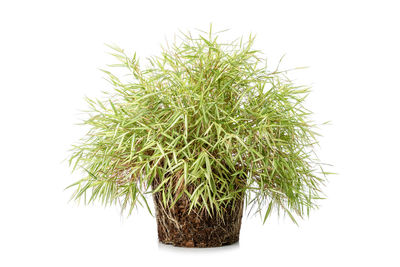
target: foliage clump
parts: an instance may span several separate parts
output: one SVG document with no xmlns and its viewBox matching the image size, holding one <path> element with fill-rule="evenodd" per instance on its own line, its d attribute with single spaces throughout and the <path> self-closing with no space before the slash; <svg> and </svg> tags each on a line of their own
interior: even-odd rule
<svg viewBox="0 0 400 267">
<path fill-rule="evenodd" d="M 105 71 L 114 89 L 104 101 L 87 99 L 90 106 L 89 118 L 83 122 L 91 128 L 80 143 L 74 146 L 70 161 L 74 168 L 83 170 L 86 176 L 72 186 L 76 189 L 73 198 L 85 197 L 87 203 L 99 199 L 105 204 L 119 203 L 130 211 L 139 203 L 147 205 L 145 194 L 161 191 L 164 205 L 171 207 L 182 196 L 189 197 L 191 208 L 202 209 L 211 214 L 221 215 L 226 205 L 244 199 L 247 205 L 253 207 L 255 212 L 262 212 L 264 221 L 274 209 L 282 211 L 294 219 L 293 213 L 302 216 L 316 206 L 315 200 L 320 197 L 320 186 L 325 180 L 320 164 L 313 154 L 313 147 L 317 143 L 309 111 L 302 106 L 310 89 L 293 84 L 286 76 L 286 72 L 268 69 L 260 51 L 253 49 L 254 38 L 250 36 L 246 41 L 239 39 L 231 43 L 219 42 L 217 33 L 212 35 L 211 31 L 194 37 L 190 33 L 181 35 L 181 40 L 162 49 L 161 55 L 149 58 L 146 68 L 140 67 L 136 55 L 130 58 L 119 47 L 112 47 L 113 54 L 119 63 L 111 66 L 122 67 L 128 71 L 129 81 L 123 81 L 109 71 Z"/>
</svg>

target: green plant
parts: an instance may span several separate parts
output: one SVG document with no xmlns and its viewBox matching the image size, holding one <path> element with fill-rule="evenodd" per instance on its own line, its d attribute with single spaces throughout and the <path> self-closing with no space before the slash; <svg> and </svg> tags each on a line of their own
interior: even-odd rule
<svg viewBox="0 0 400 267">
<path fill-rule="evenodd" d="M 105 204 L 120 203 L 123 211 L 127 207 L 130 213 L 137 203 L 144 204 L 148 207 L 145 194 L 159 192 L 164 205 L 171 208 L 183 194 L 190 199 L 190 209 L 206 210 L 208 214 L 222 216 L 225 206 L 245 198 L 247 204 L 262 214 L 264 221 L 274 209 L 283 211 L 295 222 L 295 214 L 301 217 L 317 206 L 315 200 L 320 198 L 320 186 L 325 180 L 325 174 L 313 152 L 316 144 L 314 125 L 310 119 L 310 112 L 302 106 L 310 89 L 292 83 L 286 76 L 286 71 L 269 71 L 260 51 L 252 49 L 254 38 L 250 36 L 248 40 L 239 39 L 228 44 L 218 42 L 218 34 L 213 34 L 210 32 L 193 37 L 190 33 L 181 35 L 182 40 L 163 49 L 160 56 L 149 58 L 147 67 L 141 69 L 136 54 L 132 57 L 127 56 L 122 49 L 112 46 L 113 54 L 119 63 L 111 66 L 125 68 L 129 75 L 129 81 L 122 81 L 109 71 L 105 71 L 114 88 L 105 101 L 86 99 L 90 106 L 89 118 L 83 122 L 91 128 L 79 144 L 75 146 L 69 162 L 74 168 L 84 169 L 85 177 L 71 186 L 75 187 L 74 198 L 78 199 L 84 196 L 88 203 L 98 199 Z"/>
</svg>

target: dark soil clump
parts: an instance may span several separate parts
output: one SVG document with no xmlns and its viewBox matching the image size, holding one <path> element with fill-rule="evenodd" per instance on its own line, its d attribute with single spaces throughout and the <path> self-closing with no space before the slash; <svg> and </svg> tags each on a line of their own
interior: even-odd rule
<svg viewBox="0 0 400 267">
<path fill-rule="evenodd" d="M 182 196 L 175 204 L 172 208 L 167 208 L 163 206 L 161 193 L 154 193 L 153 197 L 155 205 L 159 241 L 165 244 L 170 244 L 181 247 L 216 247 L 233 244 L 239 241 L 239 237 L 243 210 L 243 201 L 236 201 L 235 205 L 228 205 L 224 210 L 223 219 L 216 216 L 211 216 L 205 211 L 200 211 L 195 208 L 189 213 L 189 208 L 190 204 L 189 200 L 186 196 Z"/>
</svg>

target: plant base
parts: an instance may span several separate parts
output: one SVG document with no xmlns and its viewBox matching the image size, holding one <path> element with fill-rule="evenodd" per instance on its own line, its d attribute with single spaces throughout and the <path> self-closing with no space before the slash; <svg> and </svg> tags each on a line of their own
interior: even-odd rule
<svg viewBox="0 0 400 267">
<path fill-rule="evenodd" d="M 180 247 L 218 247 L 235 243 L 239 241 L 240 232 L 243 207 L 243 201 L 238 201 L 234 208 L 228 206 L 225 210 L 223 218 L 212 217 L 205 211 L 200 212 L 194 209 L 189 214 L 189 200 L 185 197 L 181 197 L 172 208 L 167 209 L 163 205 L 160 193 L 153 194 L 156 211 L 156 216 L 158 231 L 158 235 L 159 241 L 165 244 L 171 244 Z"/>
</svg>

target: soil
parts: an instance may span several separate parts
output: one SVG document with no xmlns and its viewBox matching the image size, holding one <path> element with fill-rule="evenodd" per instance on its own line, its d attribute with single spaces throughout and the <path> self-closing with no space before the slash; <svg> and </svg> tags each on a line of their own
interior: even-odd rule
<svg viewBox="0 0 400 267">
<path fill-rule="evenodd" d="M 243 201 L 237 201 L 234 206 L 228 204 L 221 219 L 216 216 L 211 216 L 204 210 L 201 211 L 195 208 L 189 213 L 189 208 L 190 202 L 187 196 L 182 196 L 171 209 L 163 206 L 161 192 L 152 194 L 155 205 L 159 241 L 165 244 L 170 244 L 181 247 L 216 247 L 233 244 L 239 241 L 240 232 L 243 209 Z"/>
</svg>

